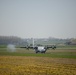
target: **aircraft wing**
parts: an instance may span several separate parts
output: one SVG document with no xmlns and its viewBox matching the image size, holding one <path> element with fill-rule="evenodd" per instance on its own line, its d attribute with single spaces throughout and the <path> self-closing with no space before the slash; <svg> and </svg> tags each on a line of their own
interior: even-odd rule
<svg viewBox="0 0 76 75">
<path fill-rule="evenodd" d="M 19 47 L 22 48 L 31 49 L 35 49 L 37 47 L 30 46 L 26 46 L 24 47 Z"/>
<path fill-rule="evenodd" d="M 26 47 L 19 47 L 22 48 L 28 48 Z"/>
<path fill-rule="evenodd" d="M 52 49 L 56 49 L 56 46 L 52 45 L 54 46 L 47 46 L 47 49 L 52 48 Z"/>
</svg>

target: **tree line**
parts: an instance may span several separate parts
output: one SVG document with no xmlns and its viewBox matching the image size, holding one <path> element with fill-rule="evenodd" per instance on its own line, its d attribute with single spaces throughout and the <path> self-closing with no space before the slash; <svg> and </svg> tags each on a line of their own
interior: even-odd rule
<svg viewBox="0 0 76 75">
<path fill-rule="evenodd" d="M 10 44 L 19 45 L 26 45 L 27 43 L 28 42 L 24 40 L 19 37 L 15 36 L 0 36 L 0 45 L 6 45 Z"/>
</svg>

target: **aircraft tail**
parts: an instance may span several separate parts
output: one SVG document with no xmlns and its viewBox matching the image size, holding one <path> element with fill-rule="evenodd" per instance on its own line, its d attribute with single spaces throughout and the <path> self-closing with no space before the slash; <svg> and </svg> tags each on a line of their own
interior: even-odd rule
<svg viewBox="0 0 76 75">
<path fill-rule="evenodd" d="M 33 49 L 35 47 L 34 44 L 34 38 L 33 41 Z"/>
</svg>

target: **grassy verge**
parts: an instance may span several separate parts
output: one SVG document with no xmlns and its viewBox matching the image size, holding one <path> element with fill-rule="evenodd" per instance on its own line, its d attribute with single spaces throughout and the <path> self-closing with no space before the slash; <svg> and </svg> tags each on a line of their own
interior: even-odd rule
<svg viewBox="0 0 76 75">
<path fill-rule="evenodd" d="M 24 49 L 16 48 L 16 51 L 14 52 L 10 52 L 12 51 L 8 52 L 6 48 L 0 48 L 0 56 L 25 56 L 38 57 L 46 57 L 59 58 L 75 58 L 76 60 L 76 50 L 75 49 L 69 50 L 71 49 L 65 50 L 67 49 L 62 49 L 50 50 L 52 49 L 48 50 L 47 51 L 44 55 L 44 53 L 37 53 L 37 54 L 33 51 L 35 50 L 28 50 Z"/>
<path fill-rule="evenodd" d="M 55 52 L 42 54 L 40 53 L 37 54 L 33 53 L 24 53 L 12 52 L 0 52 L 0 56 L 6 56 L 4 55 L 9 56 L 29 56 L 42 57 L 46 57 L 59 58 L 76 58 L 76 53 L 68 52 Z"/>
</svg>

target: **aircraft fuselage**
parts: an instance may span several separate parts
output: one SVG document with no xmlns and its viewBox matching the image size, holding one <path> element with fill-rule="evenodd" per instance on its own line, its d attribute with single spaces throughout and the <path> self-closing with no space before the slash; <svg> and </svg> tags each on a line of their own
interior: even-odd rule
<svg viewBox="0 0 76 75">
<path fill-rule="evenodd" d="M 45 53 L 46 52 L 46 48 L 42 46 L 39 46 L 34 48 L 36 53 Z"/>
</svg>

